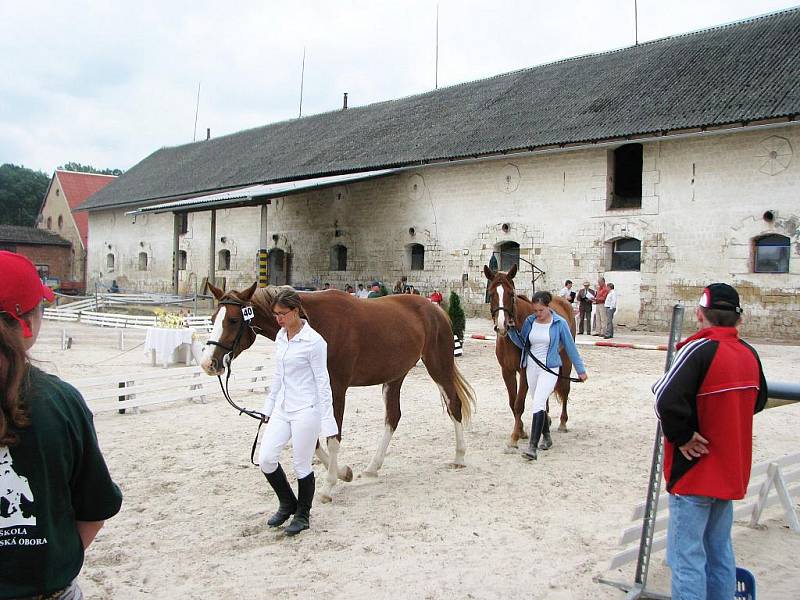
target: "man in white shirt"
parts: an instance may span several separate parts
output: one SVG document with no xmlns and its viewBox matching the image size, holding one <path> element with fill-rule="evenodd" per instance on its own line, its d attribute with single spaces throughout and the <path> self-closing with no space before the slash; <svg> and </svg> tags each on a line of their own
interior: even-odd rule
<svg viewBox="0 0 800 600">
<path fill-rule="evenodd" d="M 559 292 L 559 296 L 567 299 L 570 303 L 574 302 L 576 294 L 573 290 L 572 292 L 573 282 L 568 279 L 565 281 L 564 288 Z"/>
<path fill-rule="evenodd" d="M 613 319 L 617 306 L 617 294 L 613 283 L 608 284 L 609 291 L 604 303 L 604 307 L 607 316 L 606 329 L 603 336 L 606 339 L 613 338 Z"/>
<path fill-rule="evenodd" d="M 359 283 L 357 286 L 356 297 L 359 298 L 364 298 L 364 299 L 368 298 L 369 292 L 369 291 L 365 289 L 363 284 Z"/>
</svg>

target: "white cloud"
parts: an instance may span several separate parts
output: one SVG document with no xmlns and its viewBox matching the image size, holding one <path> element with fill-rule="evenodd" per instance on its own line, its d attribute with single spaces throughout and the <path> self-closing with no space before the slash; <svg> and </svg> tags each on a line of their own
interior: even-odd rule
<svg viewBox="0 0 800 600">
<path fill-rule="evenodd" d="M 268 2 L 251 0 L 225 4 L 210 1 L 117 3 L 101 2 L 66 3 L 53 1 L 16 4 L 0 2 L 0 53 L 9 63 L 0 82 L 0 160 L 48 171 L 69 160 L 126 170 L 160 147 L 192 141 L 197 85 L 202 81 L 197 136 L 202 139 L 208 126 L 215 136 L 298 116 L 302 52 L 306 48 L 303 114 L 340 109 L 343 92 L 348 92 L 350 106 L 401 97 L 434 88 L 435 0 Z M 633 44 L 633 2 L 602 2 L 578 0 L 572 2 L 440 0 L 439 86 L 448 85 L 574 56 Z M 793 0 L 680 1 L 639 0 L 639 40 L 644 41 L 706 27 L 790 6 Z"/>
</svg>

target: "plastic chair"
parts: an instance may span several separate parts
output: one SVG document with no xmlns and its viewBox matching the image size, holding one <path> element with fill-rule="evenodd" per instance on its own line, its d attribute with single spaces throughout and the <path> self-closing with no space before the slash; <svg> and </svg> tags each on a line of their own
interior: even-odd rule
<svg viewBox="0 0 800 600">
<path fill-rule="evenodd" d="M 736 585 L 735 600 L 756 600 L 756 583 L 753 574 L 744 568 L 736 567 Z"/>
</svg>

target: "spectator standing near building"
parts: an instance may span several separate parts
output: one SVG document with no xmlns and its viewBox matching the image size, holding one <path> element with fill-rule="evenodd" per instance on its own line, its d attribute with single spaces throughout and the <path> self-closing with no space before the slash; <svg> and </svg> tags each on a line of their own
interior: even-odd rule
<svg viewBox="0 0 800 600">
<path fill-rule="evenodd" d="M 758 355 L 752 347 L 738 337 L 737 329 L 742 312 L 737 291 L 725 283 L 714 283 L 705 288 L 695 312 L 700 331 L 678 344 L 679 350 L 669 369 L 652 387 L 656 397 L 656 410 L 664 435 L 664 473 L 669 494 L 669 520 L 667 544 L 667 561 L 672 571 L 672 599 L 679 600 L 692 598 L 725 599 L 734 598 L 736 590 L 735 560 L 731 538 L 733 513 L 732 500 L 744 498 L 749 483 L 752 455 L 752 434 L 753 414 L 763 409 L 767 399 L 766 383 Z"/>
<path fill-rule="evenodd" d="M 578 334 L 591 334 L 591 318 L 593 302 L 596 293 L 590 287 L 590 281 L 584 280 L 582 289 L 577 292 L 576 298 L 578 302 Z"/>
<path fill-rule="evenodd" d="M 561 291 L 559 292 L 559 296 L 567 299 L 570 303 L 574 303 L 576 296 L 576 292 L 572 291 L 573 286 L 573 282 L 571 280 L 567 279 Z"/>
<path fill-rule="evenodd" d="M 357 289 L 358 288 L 355 294 L 356 297 L 359 298 L 365 299 L 369 297 L 369 291 L 365 289 L 363 284 L 359 283 L 358 285 L 357 283 Z"/>
<path fill-rule="evenodd" d="M 606 312 L 607 325 L 604 334 L 604 339 L 609 339 L 614 337 L 614 332 L 613 321 L 617 306 L 618 297 L 613 283 L 608 283 L 609 292 L 604 303 L 604 307 Z"/>
<path fill-rule="evenodd" d="M 441 307 L 443 300 L 443 296 L 438 288 L 434 288 L 433 292 L 429 298 L 431 302 Z"/>
<path fill-rule="evenodd" d="M 381 287 L 380 283 L 376 281 L 372 283 L 371 287 L 371 291 L 369 293 L 367 297 L 370 298 L 378 298 L 382 296 Z"/>
<path fill-rule="evenodd" d="M 604 304 L 609 291 L 609 289 L 604 278 L 600 277 L 597 283 L 597 288 L 594 300 L 593 299 L 595 318 L 593 335 L 600 336 L 605 335 L 606 325 L 606 313 Z"/>
</svg>

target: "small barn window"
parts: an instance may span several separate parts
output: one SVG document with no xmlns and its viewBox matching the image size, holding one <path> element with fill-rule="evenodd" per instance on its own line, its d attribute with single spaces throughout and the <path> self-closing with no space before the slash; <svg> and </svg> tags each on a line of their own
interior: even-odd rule
<svg viewBox="0 0 800 600">
<path fill-rule="evenodd" d="M 329 270 L 334 271 L 343 271 L 347 270 L 347 248 L 343 245 L 337 244 L 332 247 L 330 251 L 330 261 Z"/>
<path fill-rule="evenodd" d="M 47 229 L 50 230 L 52 229 L 52 217 L 50 216 L 48 216 L 46 222 Z"/>
<path fill-rule="evenodd" d="M 185 235 L 188 231 L 188 213 L 178 213 L 176 217 L 178 221 L 179 235 Z"/>
<path fill-rule="evenodd" d="M 520 259 L 520 244 L 510 241 L 499 245 L 497 252 L 499 255 L 499 270 L 508 272 L 514 264 L 519 265 Z"/>
<path fill-rule="evenodd" d="M 612 250 L 611 271 L 639 271 L 641 264 L 641 241 L 634 238 L 622 238 L 613 242 Z"/>
<path fill-rule="evenodd" d="M 60 215 L 59 214 L 57 224 L 58 222 L 58 229 L 61 230 L 63 229 L 64 220 L 62 215 Z"/>
<path fill-rule="evenodd" d="M 420 270 L 424 270 L 425 266 L 424 267 L 425 250 L 424 246 L 420 244 L 411 244 L 409 248 L 410 256 L 410 269 L 413 271 Z"/>
<path fill-rule="evenodd" d="M 115 267 L 115 258 L 113 253 L 108 253 L 106 257 L 107 270 L 109 271 L 113 271 Z"/>
<path fill-rule="evenodd" d="M 642 208 L 642 184 L 643 146 L 639 144 L 627 144 L 608 152 L 610 173 L 608 209 Z"/>
<path fill-rule="evenodd" d="M 148 256 L 146 252 L 140 252 L 138 256 L 138 270 L 143 271 L 147 271 L 148 261 Z"/>
<path fill-rule="evenodd" d="M 230 263 L 231 265 L 230 256 L 230 251 L 226 249 L 218 251 L 218 263 L 217 270 L 224 271 L 230 270 Z"/>
<path fill-rule="evenodd" d="M 757 238 L 754 243 L 754 271 L 764 273 L 789 273 L 790 241 L 788 237 L 782 235 L 774 234 Z"/>
<path fill-rule="evenodd" d="M 181 249 L 178 253 L 178 264 L 177 266 L 178 270 L 186 270 L 187 262 L 187 252 Z"/>
</svg>

